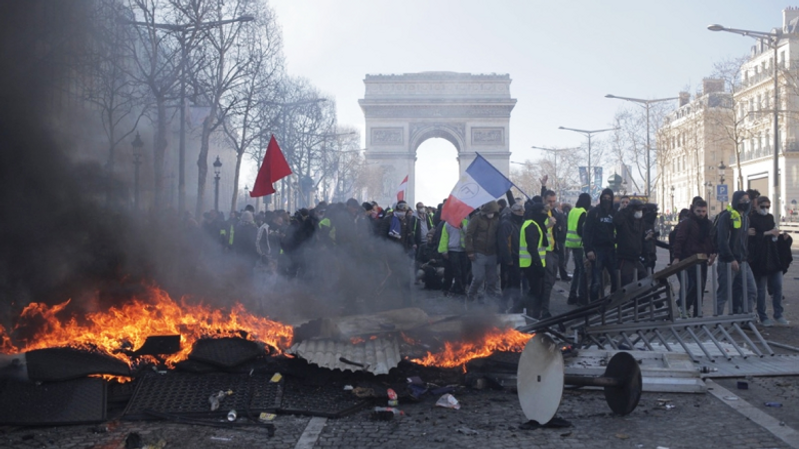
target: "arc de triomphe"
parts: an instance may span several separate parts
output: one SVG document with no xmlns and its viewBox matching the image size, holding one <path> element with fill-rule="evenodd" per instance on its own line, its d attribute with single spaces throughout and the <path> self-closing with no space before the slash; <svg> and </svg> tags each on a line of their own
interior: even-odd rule
<svg viewBox="0 0 799 449">
<path fill-rule="evenodd" d="M 409 175 L 407 200 L 415 202 L 415 165 L 417 148 L 426 140 L 432 138 L 445 138 L 457 148 L 460 174 L 464 172 L 478 152 L 507 176 L 509 169 L 509 119 L 516 102 L 510 95 L 510 77 L 506 74 L 477 74 L 446 72 L 424 72 L 418 73 L 387 75 L 367 75 L 365 79 L 365 96 L 359 102 L 365 116 L 366 156 L 368 164 L 380 166 L 383 170 L 383 192 L 368 192 L 370 199 L 375 199 L 384 207 L 396 201 L 396 193 L 403 178 Z"/>
</svg>

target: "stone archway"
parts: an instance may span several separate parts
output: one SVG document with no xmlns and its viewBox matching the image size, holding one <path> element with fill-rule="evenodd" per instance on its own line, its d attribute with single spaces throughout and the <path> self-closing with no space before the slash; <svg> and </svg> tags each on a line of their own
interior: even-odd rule
<svg viewBox="0 0 799 449">
<path fill-rule="evenodd" d="M 426 139 L 443 137 L 454 145 L 458 153 L 459 169 L 462 174 L 478 152 L 507 176 L 509 169 L 509 124 L 510 114 L 517 101 L 510 96 L 510 75 L 474 75 L 467 73 L 443 72 L 424 72 L 411 74 L 391 75 L 367 75 L 364 81 L 366 89 L 364 98 L 358 101 L 365 115 L 366 145 L 366 157 L 368 164 L 382 167 L 384 179 L 383 192 L 369 192 L 370 199 L 375 199 L 382 205 L 393 204 L 397 188 L 404 177 L 408 174 L 408 200 L 415 201 L 415 172 L 416 150 Z"/>
</svg>

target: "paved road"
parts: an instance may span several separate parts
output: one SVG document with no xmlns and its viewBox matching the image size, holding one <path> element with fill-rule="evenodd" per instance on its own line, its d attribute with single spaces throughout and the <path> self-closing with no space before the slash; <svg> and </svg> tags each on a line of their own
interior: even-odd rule
<svg viewBox="0 0 799 449">
<path fill-rule="evenodd" d="M 239 448 L 243 447 L 284 448 L 408 448 L 425 447 L 502 448 L 513 447 L 536 448 L 715 448 L 799 448 L 799 435 L 793 429 L 799 429 L 799 377 L 768 378 L 718 380 L 717 393 L 724 388 L 737 399 L 732 400 L 725 394 L 644 394 L 637 409 L 629 417 L 611 415 L 601 392 L 581 390 L 565 391 L 558 414 L 573 424 L 571 428 L 526 430 L 520 428 L 525 419 L 514 392 L 460 388 L 454 394 L 461 404 L 460 411 L 435 407 L 435 398 L 412 404 L 400 404 L 407 416 L 390 421 L 371 421 L 367 410 L 336 420 L 291 416 L 278 416 L 275 421 L 277 434 L 269 439 L 263 431 L 223 429 L 154 422 L 111 422 L 101 434 L 96 426 L 69 426 L 31 429 L 19 428 L 0 428 L 0 448 L 122 448 L 126 437 L 132 432 L 140 433 L 144 442 L 150 444 L 164 443 L 166 448 Z M 445 298 L 438 293 L 419 290 L 416 295 L 417 303 L 431 313 L 459 313 L 464 310 L 462 301 Z M 799 323 L 799 308 L 795 293 L 799 291 L 799 268 L 794 265 L 785 277 L 786 315 L 793 323 Z M 795 324 L 787 328 L 771 328 L 764 331 L 768 338 L 799 346 L 799 336 Z M 568 310 L 565 300 L 566 283 L 558 282 L 552 308 L 557 312 Z M 737 390 L 737 380 L 748 380 L 749 390 Z M 781 402 L 782 408 L 765 407 L 764 402 Z"/>
</svg>

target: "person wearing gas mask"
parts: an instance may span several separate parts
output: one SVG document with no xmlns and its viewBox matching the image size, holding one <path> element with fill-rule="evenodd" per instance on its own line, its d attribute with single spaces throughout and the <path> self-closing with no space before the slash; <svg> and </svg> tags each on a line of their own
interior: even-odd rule
<svg viewBox="0 0 799 449">
<path fill-rule="evenodd" d="M 753 274 L 747 263 L 748 257 L 748 237 L 756 234 L 755 229 L 750 227 L 749 215 L 750 211 L 750 199 L 745 191 L 735 191 L 731 203 L 716 219 L 716 245 L 719 263 L 718 272 L 718 285 L 716 299 L 716 314 L 724 314 L 725 305 L 730 295 L 732 299 L 731 312 L 736 313 L 743 313 L 743 295 L 746 294 L 749 313 L 753 310 L 757 294 L 757 288 Z M 728 290 L 728 283 L 731 276 L 732 292 Z M 746 281 L 746 293 L 743 289 L 744 277 Z"/>
<path fill-rule="evenodd" d="M 499 277 L 497 267 L 497 233 L 499 226 L 499 204 L 495 201 L 490 201 L 482 206 L 479 213 L 475 214 L 474 218 L 469 221 L 466 232 L 465 241 L 465 251 L 472 265 L 472 281 L 467 292 L 467 300 L 475 300 L 481 286 L 485 283 L 486 295 L 498 303 L 500 299 Z"/>
<path fill-rule="evenodd" d="M 615 247 L 615 227 L 613 221 L 615 214 L 613 203 L 614 192 L 608 187 L 601 192 L 599 205 L 588 212 L 583 231 L 583 242 L 586 259 L 592 263 L 591 273 L 590 300 L 595 301 L 604 295 L 602 280 L 603 272 L 608 271 L 611 285 L 611 292 L 617 289 L 615 271 L 617 265 Z"/>
<path fill-rule="evenodd" d="M 626 285 L 634 281 L 636 277 L 640 279 L 647 276 L 641 260 L 643 253 L 644 230 L 643 213 L 643 203 L 639 200 L 632 200 L 627 206 L 617 212 L 614 217 L 614 224 L 616 232 L 616 256 L 619 270 L 621 274 L 621 286 Z"/>
<path fill-rule="evenodd" d="M 783 317 L 782 297 L 783 266 L 778 249 L 778 242 L 786 240 L 786 235 L 779 231 L 772 215 L 768 212 L 771 205 L 770 199 L 765 196 L 759 196 L 756 200 L 757 207 L 750 217 L 752 227 L 755 231 L 755 235 L 748 237 L 750 251 L 749 260 L 752 271 L 757 283 L 757 311 L 761 325 L 768 327 L 775 325 L 786 326 L 790 323 Z M 768 317 L 766 306 L 766 294 L 768 289 L 772 296 L 773 320 Z"/>
</svg>

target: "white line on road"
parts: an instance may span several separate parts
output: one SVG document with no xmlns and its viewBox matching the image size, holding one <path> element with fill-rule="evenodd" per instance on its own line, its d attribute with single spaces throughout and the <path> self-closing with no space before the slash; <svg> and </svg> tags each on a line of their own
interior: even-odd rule
<svg viewBox="0 0 799 449">
<path fill-rule="evenodd" d="M 326 424 L 327 418 L 317 417 L 313 417 L 309 422 L 300 438 L 295 446 L 295 449 L 312 449 L 319 437 Z"/>
<path fill-rule="evenodd" d="M 752 405 L 735 394 L 716 383 L 710 379 L 706 379 L 706 383 L 708 387 L 708 391 L 724 403 L 762 427 L 780 439 L 793 448 L 799 449 L 799 432 L 786 425 L 780 425 L 780 421 Z M 734 397 L 738 399 L 732 400 L 726 399 L 726 398 Z"/>
</svg>

